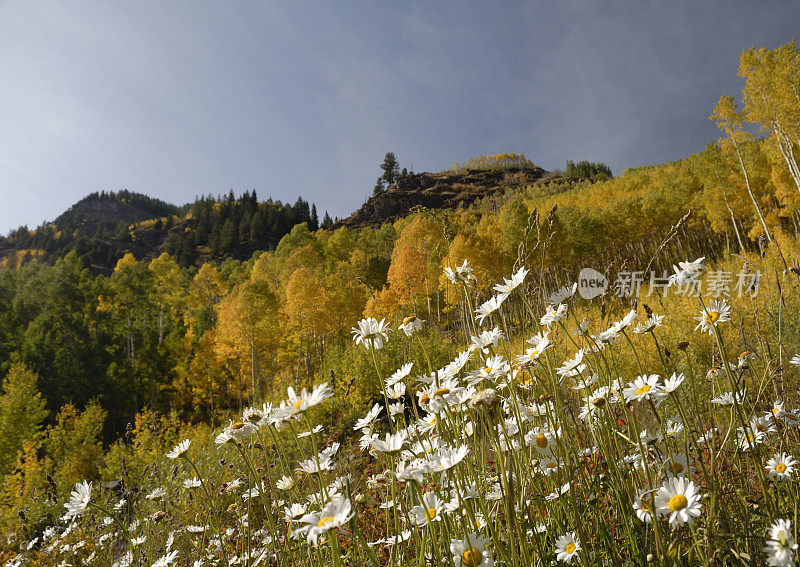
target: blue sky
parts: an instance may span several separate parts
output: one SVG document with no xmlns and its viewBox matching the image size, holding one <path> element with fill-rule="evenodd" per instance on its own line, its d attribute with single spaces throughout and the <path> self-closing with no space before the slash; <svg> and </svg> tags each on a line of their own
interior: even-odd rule
<svg viewBox="0 0 800 567">
<path fill-rule="evenodd" d="M 293 202 L 299 194 L 333 216 L 347 216 L 370 195 L 385 152 L 394 151 L 402 165 L 416 171 L 439 171 L 478 154 L 520 151 L 545 169 L 562 168 L 566 159 L 604 161 L 617 173 L 626 167 L 669 161 L 701 150 L 719 134 L 707 118 L 721 94 L 738 95 L 742 85 L 736 74 L 740 52 L 751 45 L 775 47 L 793 39 L 800 21 L 800 3 L 787 1 L 467 2 L 110 2 L 2 1 L 0 10 L 0 234 L 26 223 L 30 228 L 54 217 L 92 191 L 130 189 L 181 205 L 199 195 L 256 189 L 260 197 Z"/>
</svg>

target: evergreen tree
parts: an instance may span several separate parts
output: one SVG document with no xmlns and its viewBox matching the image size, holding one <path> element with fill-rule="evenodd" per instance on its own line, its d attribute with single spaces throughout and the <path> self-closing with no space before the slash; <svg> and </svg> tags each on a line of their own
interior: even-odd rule
<svg viewBox="0 0 800 567">
<path fill-rule="evenodd" d="M 387 152 L 381 167 L 383 174 L 380 179 L 386 186 L 390 186 L 396 182 L 399 175 L 399 165 L 393 152 Z"/>
<path fill-rule="evenodd" d="M 312 231 L 316 231 L 319 227 L 319 223 L 317 209 L 315 204 L 312 204 L 311 209 L 310 221 L 309 226 Z"/>
</svg>

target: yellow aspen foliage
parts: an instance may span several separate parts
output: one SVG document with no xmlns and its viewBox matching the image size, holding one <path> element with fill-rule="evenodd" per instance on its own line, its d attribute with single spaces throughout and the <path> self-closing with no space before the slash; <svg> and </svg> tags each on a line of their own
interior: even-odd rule
<svg viewBox="0 0 800 567">
<path fill-rule="evenodd" d="M 510 273 L 511 265 L 508 254 L 503 251 L 503 236 L 502 231 L 498 223 L 485 216 L 478 223 L 474 230 L 467 230 L 459 233 L 450 244 L 448 256 L 443 260 L 441 267 L 440 285 L 447 291 L 447 302 L 451 305 L 458 302 L 460 290 L 448 284 L 443 272 L 444 267 L 454 267 L 460 265 L 466 259 L 469 263 L 477 280 L 475 286 L 477 291 L 482 292 L 488 291 L 498 280 L 498 274 Z"/>
<path fill-rule="evenodd" d="M 150 299 L 156 306 L 158 310 L 157 321 L 159 340 L 159 345 L 163 339 L 164 319 L 166 314 L 173 314 L 179 312 L 185 301 L 185 292 L 182 285 L 183 275 L 179 266 L 172 256 L 167 253 L 163 253 L 149 263 L 148 268 L 151 275 L 150 290 Z"/>
<path fill-rule="evenodd" d="M 184 320 L 187 327 L 195 328 L 198 336 L 213 326 L 214 307 L 228 291 L 227 286 L 223 279 L 219 269 L 211 264 L 204 263 L 189 284 L 188 308 L 185 312 Z"/>
<path fill-rule="evenodd" d="M 211 330 L 198 337 L 185 338 L 185 343 L 192 343 L 187 347 L 188 355 L 176 369 L 176 377 L 172 384 L 176 399 L 184 407 L 191 407 L 199 415 L 206 413 L 206 417 L 212 416 L 216 408 L 227 406 L 233 408 L 231 400 L 236 398 L 235 383 L 231 381 L 230 374 L 224 371 L 215 353 L 215 331 Z"/>
<path fill-rule="evenodd" d="M 343 265 L 342 269 L 325 277 L 324 284 L 327 294 L 327 301 L 326 306 L 328 327 L 325 332 L 326 336 L 337 334 L 348 335 L 353 322 L 361 318 L 369 295 L 365 286 L 357 283 L 355 278 L 349 269 L 350 265 Z"/>
<path fill-rule="evenodd" d="M 389 319 L 396 317 L 399 312 L 399 302 L 394 288 L 388 287 L 384 287 L 368 300 L 364 309 L 364 317 L 371 317 Z"/>
<path fill-rule="evenodd" d="M 318 243 L 309 243 L 291 251 L 281 267 L 281 280 L 288 283 L 293 274 L 297 269 L 304 268 L 314 273 L 321 273 L 324 268 L 321 256 L 317 248 Z"/>
<path fill-rule="evenodd" d="M 394 248 L 387 276 L 387 285 L 393 290 L 392 294 L 401 307 L 412 304 L 419 307 L 437 290 L 442 256 L 447 244 L 438 225 L 420 215 L 416 215 L 410 223 L 405 226 L 399 235 Z"/>
<path fill-rule="evenodd" d="M 205 262 L 200 268 L 192 280 L 190 286 L 190 293 L 189 297 L 191 305 L 198 307 L 209 307 L 215 305 L 228 291 L 218 268 L 213 265 Z"/>
<path fill-rule="evenodd" d="M 330 331 L 332 327 L 329 308 L 330 299 L 323 283 L 309 268 L 303 266 L 294 271 L 286 286 L 285 304 L 284 309 L 288 319 L 290 329 L 295 337 L 300 339 L 308 335 L 323 335 Z"/>
</svg>

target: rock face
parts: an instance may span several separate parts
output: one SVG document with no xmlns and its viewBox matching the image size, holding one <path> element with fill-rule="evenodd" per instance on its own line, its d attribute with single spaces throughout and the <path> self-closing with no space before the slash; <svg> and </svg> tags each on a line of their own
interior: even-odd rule
<svg viewBox="0 0 800 567">
<path fill-rule="evenodd" d="M 468 206 L 480 199 L 502 192 L 510 188 L 524 187 L 540 180 L 548 173 L 544 170 L 535 166 L 522 169 L 490 170 L 468 170 L 461 172 L 424 173 L 412 174 L 400 180 L 384 192 L 372 197 L 358 210 L 349 217 L 338 222 L 335 227 L 359 228 L 369 226 L 375 227 L 387 222 L 393 221 L 406 215 L 416 206 L 422 206 L 429 209 L 455 209 Z"/>
</svg>

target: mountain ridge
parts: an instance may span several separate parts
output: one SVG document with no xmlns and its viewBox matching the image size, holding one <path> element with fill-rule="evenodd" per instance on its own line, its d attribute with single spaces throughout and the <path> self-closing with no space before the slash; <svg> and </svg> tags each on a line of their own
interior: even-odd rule
<svg viewBox="0 0 800 567">
<path fill-rule="evenodd" d="M 231 191 L 227 196 L 198 198 L 194 203 L 178 206 L 144 194 L 125 190 L 117 192 L 96 192 L 83 197 L 55 219 L 32 230 L 22 227 L 0 238 L 0 267 L 14 267 L 33 259 L 53 261 L 74 249 L 87 267 L 96 272 L 110 272 L 125 253 L 131 253 L 139 259 L 151 258 L 168 251 L 184 266 L 228 258 L 247 259 L 258 250 L 272 250 L 295 225 L 305 221 L 312 231 L 320 227 L 316 207 L 300 198 L 293 206 L 273 200 L 259 201 L 255 192 L 246 192 L 237 199 Z M 528 162 L 522 167 L 464 168 L 448 171 L 404 174 L 385 190 L 371 196 L 347 218 L 333 221 L 327 215 L 321 226 L 328 229 L 377 227 L 408 215 L 419 208 L 457 210 L 472 206 L 484 199 L 500 196 L 535 185 L 544 186 L 554 183 L 561 187 L 571 187 L 584 179 L 564 177 Z"/>
</svg>

